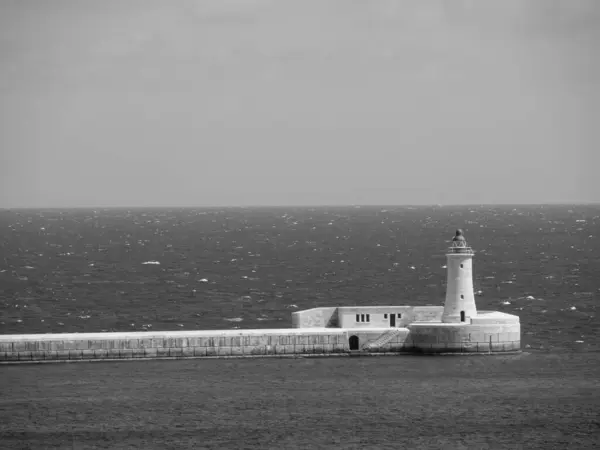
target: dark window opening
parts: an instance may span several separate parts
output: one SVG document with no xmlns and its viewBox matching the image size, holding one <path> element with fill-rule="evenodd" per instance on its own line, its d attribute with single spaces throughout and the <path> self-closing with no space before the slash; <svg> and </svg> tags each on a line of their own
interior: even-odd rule
<svg viewBox="0 0 600 450">
<path fill-rule="evenodd" d="M 387 319 L 388 318 L 388 314 L 384 314 L 384 319 Z"/>
<path fill-rule="evenodd" d="M 461 311 L 460 314 L 461 322 L 465 322 L 465 311 Z"/>
<path fill-rule="evenodd" d="M 354 335 L 349 338 L 349 346 L 350 350 L 358 350 L 359 348 L 359 337 Z"/>
<path fill-rule="evenodd" d="M 463 268 L 463 264 L 460 264 L 460 267 Z"/>
<path fill-rule="evenodd" d="M 365 320 L 365 315 L 363 314 L 361 314 L 361 322 L 364 322 Z"/>
<path fill-rule="evenodd" d="M 461 296 L 461 299 L 464 299 L 464 295 L 461 294 L 460 298 Z"/>
<path fill-rule="evenodd" d="M 360 317 L 359 314 L 356 314 L 356 322 L 359 322 L 360 321 Z"/>
<path fill-rule="evenodd" d="M 401 313 L 398 313 L 397 316 L 399 318 L 401 318 Z"/>
<path fill-rule="evenodd" d="M 370 314 L 366 314 L 366 322 L 370 322 Z"/>
</svg>

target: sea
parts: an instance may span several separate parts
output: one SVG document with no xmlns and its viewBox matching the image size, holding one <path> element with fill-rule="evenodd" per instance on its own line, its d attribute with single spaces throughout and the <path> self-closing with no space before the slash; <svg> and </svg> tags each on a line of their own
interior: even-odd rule
<svg viewBox="0 0 600 450">
<path fill-rule="evenodd" d="M 136 448 L 136 442 L 147 449 L 186 445 L 199 436 L 205 436 L 194 448 L 398 448 L 399 444 L 417 448 L 465 448 L 591 448 L 599 442 L 600 390 L 600 333 L 597 304 L 600 294 L 600 205 L 512 205 L 438 206 L 383 206 L 79 209 L 0 210 L 0 334 L 271 328 L 291 327 L 291 312 L 320 306 L 443 305 L 446 285 L 446 250 L 459 227 L 475 252 L 473 268 L 477 309 L 507 312 L 520 316 L 523 354 L 486 363 L 491 357 L 439 357 L 325 358 L 299 361 L 262 359 L 233 362 L 222 360 L 165 361 L 21 366 L 4 366 L 0 370 L 13 387 L 2 389 L 5 428 L 0 433 L 13 448 L 22 439 L 31 439 L 29 448 L 44 448 L 44 441 L 69 446 L 74 435 L 83 448 Z M 63 429 L 25 404 L 37 395 L 64 407 L 66 391 L 56 388 L 58 380 L 74 380 L 69 392 L 78 392 L 71 405 L 94 395 L 80 384 L 87 378 L 91 387 L 102 384 L 110 371 L 122 374 L 132 371 L 185 403 L 191 374 L 211 383 L 210 390 L 194 393 L 209 405 L 224 418 L 208 431 L 182 412 L 162 413 L 162 423 L 175 422 L 159 439 L 175 438 L 152 448 L 152 440 L 141 438 L 148 430 L 133 434 L 131 422 L 119 420 L 101 429 L 119 436 L 103 447 L 87 434 L 98 415 L 108 414 L 100 407 L 89 417 L 76 419 Z M 447 389 L 449 382 L 460 395 L 495 393 L 494 411 L 480 411 L 481 418 L 460 427 L 460 398 L 435 398 L 435 387 Z M 512 444 L 507 433 L 489 429 L 493 421 L 512 428 L 533 417 L 541 423 L 518 429 L 519 436 Z M 408 401 L 422 415 L 410 417 L 412 426 L 389 420 Z M 137 411 L 156 411 L 156 396 L 143 400 L 130 398 Z M 256 419 L 265 408 L 279 412 L 279 418 Z M 457 421 L 439 425 L 441 415 L 448 418 L 453 410 Z M 241 432 L 230 429 L 229 422 L 245 423 Z M 455 441 L 442 440 L 452 430 L 460 435 Z M 229 399 L 227 405 L 218 402 L 208 391 Z M 541 411 L 541 398 L 557 400 Z M 528 432 L 542 436 L 524 445 Z M 248 428 L 264 430 L 247 440 Z M 486 403 L 480 399 L 469 407 L 471 412 Z M 418 386 L 419 395 L 407 390 L 406 383 Z M 137 390 L 132 380 L 122 395 Z M 119 402 L 115 387 L 107 397 Z M 242 398 L 247 407 L 230 407 Z M 369 385 L 359 387 L 353 373 Z M 187 405 L 200 416 L 204 408 Z M 273 427 L 268 433 L 263 426 L 272 419 Z M 165 376 L 178 388 L 164 386 Z M 425 423 L 430 428 L 414 435 Z M 295 411 L 282 419 L 281 411 Z"/>
</svg>

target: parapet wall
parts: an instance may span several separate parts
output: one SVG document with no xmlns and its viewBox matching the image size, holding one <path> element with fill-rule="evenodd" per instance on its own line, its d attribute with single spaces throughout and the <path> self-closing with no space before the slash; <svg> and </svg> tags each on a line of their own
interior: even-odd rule
<svg viewBox="0 0 600 450">
<path fill-rule="evenodd" d="M 499 324 L 511 324 L 520 323 L 520 320 L 518 316 L 500 312 L 494 311 L 479 311 L 477 316 L 471 318 L 471 324 L 474 325 Z"/>
<path fill-rule="evenodd" d="M 316 308 L 294 312 L 292 314 L 292 328 L 339 328 L 338 307 L 323 307 L 321 308 Z"/>
</svg>

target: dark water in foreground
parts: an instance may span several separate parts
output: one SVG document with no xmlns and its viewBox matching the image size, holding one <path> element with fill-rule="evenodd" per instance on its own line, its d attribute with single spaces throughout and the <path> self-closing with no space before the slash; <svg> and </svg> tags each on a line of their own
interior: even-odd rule
<svg viewBox="0 0 600 450">
<path fill-rule="evenodd" d="M 313 448 L 370 449 L 594 449 L 600 444 L 599 393 L 599 353 L 524 353 L 508 356 L 434 357 L 412 356 L 347 358 L 212 360 L 200 360 L 0 366 L 3 379 L 0 404 L 0 448 L 13 449 L 71 448 L 142 449 L 193 448 L 230 449 L 309 449 Z"/>
<path fill-rule="evenodd" d="M 541 206 L 484 207 L 407 207 L 138 210 L 0 211 L 0 333 L 26 333 L 288 327 L 292 310 L 331 305 L 442 304 L 445 288 L 444 251 L 458 226 L 476 251 L 474 270 L 477 306 L 520 315 L 525 354 L 499 357 L 411 357 L 165 361 L 21 366 L 0 366 L 0 447 L 5 448 L 464 448 L 593 448 L 598 442 L 600 351 L 596 305 L 600 291 L 600 206 Z"/>
</svg>

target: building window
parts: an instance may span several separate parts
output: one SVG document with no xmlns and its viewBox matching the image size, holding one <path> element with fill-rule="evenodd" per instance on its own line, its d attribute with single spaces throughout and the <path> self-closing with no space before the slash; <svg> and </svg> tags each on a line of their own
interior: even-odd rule
<svg viewBox="0 0 600 450">
<path fill-rule="evenodd" d="M 387 319 L 388 318 L 388 314 L 386 314 L 388 313 L 384 314 L 384 319 Z"/>
<path fill-rule="evenodd" d="M 463 264 L 460 264 L 460 268 L 463 268 Z"/>
<path fill-rule="evenodd" d="M 465 322 L 465 311 L 461 311 L 460 314 L 460 318 L 461 322 Z"/>
<path fill-rule="evenodd" d="M 370 314 L 366 314 L 366 322 L 370 322 Z"/>
<path fill-rule="evenodd" d="M 464 299 L 464 295 L 461 294 L 460 298 L 461 296 L 461 299 Z"/>
<path fill-rule="evenodd" d="M 401 318 L 401 313 L 398 313 L 397 316 L 399 318 Z"/>
<path fill-rule="evenodd" d="M 364 322 L 365 320 L 365 315 L 363 314 L 361 314 L 361 322 Z"/>
<path fill-rule="evenodd" d="M 356 322 L 359 322 L 360 321 L 360 317 L 359 314 L 356 314 Z"/>
</svg>

